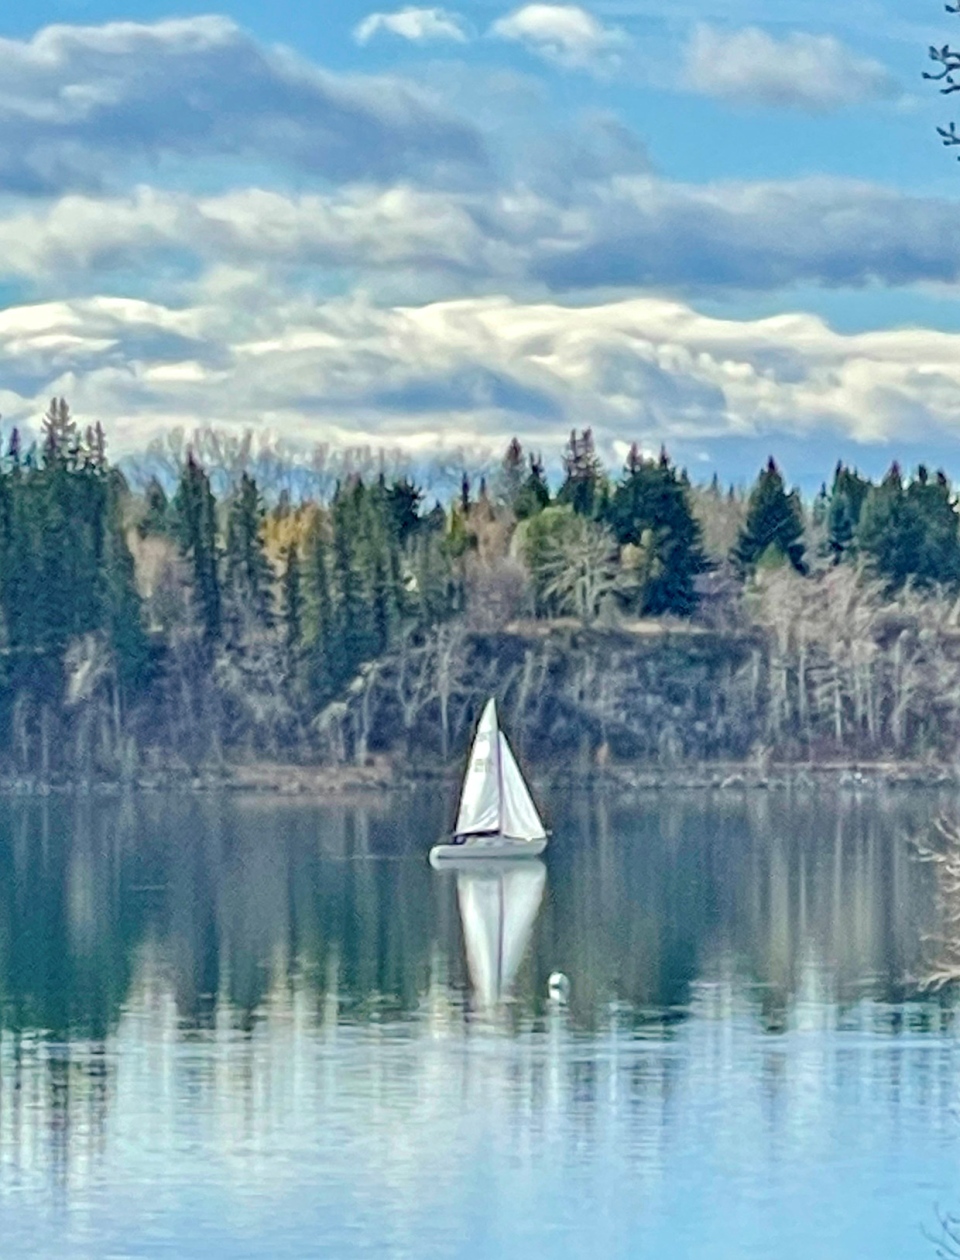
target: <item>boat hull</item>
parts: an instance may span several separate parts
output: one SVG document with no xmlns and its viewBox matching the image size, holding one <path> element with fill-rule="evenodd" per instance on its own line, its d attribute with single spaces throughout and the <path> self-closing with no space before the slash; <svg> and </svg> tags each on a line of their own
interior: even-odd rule
<svg viewBox="0 0 960 1260">
<path fill-rule="evenodd" d="M 448 864 L 510 859 L 530 859 L 539 857 L 546 849 L 547 837 L 528 841 L 502 836 L 481 836 L 459 844 L 438 844 L 431 849 L 429 855 L 430 864 L 435 867 Z"/>
</svg>

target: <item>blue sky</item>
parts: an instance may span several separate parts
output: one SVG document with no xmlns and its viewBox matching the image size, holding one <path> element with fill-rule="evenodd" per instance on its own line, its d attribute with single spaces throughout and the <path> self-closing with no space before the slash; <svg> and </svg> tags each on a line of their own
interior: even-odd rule
<svg viewBox="0 0 960 1260">
<path fill-rule="evenodd" d="M 555 457 L 570 427 L 592 425 L 611 461 L 633 441 L 668 449 L 696 475 L 747 480 L 770 451 L 781 457 L 792 479 L 815 487 L 840 455 L 878 473 L 892 460 L 940 462 L 960 476 L 959 166 L 935 138 L 953 105 L 921 80 L 927 44 L 960 37 L 960 23 L 937 4 L 883 0 L 843 7 L 807 0 L 783 7 L 780 21 L 754 0 L 617 0 L 589 5 L 289 3 L 59 3 L 6 4 L 0 25 L 0 405 L 6 423 L 34 417 L 52 392 L 67 394 L 81 418 L 104 420 L 116 449 L 132 452 L 169 427 L 250 426 L 297 442 L 362 443 L 419 452 L 499 449 L 512 434 Z"/>
</svg>

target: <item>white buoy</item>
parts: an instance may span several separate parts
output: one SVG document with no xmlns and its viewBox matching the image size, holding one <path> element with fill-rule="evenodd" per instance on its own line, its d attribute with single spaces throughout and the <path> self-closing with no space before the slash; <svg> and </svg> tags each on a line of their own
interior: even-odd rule
<svg viewBox="0 0 960 1260">
<path fill-rule="evenodd" d="M 569 999 L 570 985 L 568 977 L 560 971 L 555 971 L 550 974 L 547 984 L 549 1000 L 559 1005 L 565 1005 Z"/>
</svg>

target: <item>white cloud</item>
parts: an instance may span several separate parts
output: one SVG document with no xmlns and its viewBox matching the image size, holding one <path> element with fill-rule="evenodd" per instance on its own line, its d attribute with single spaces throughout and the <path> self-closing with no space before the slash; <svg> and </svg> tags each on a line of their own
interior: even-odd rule
<svg viewBox="0 0 960 1260">
<path fill-rule="evenodd" d="M 354 185 L 326 193 L 287 194 L 252 187 L 206 197 L 142 187 L 125 197 L 101 198 L 73 194 L 41 207 L 32 202 L 0 212 L 0 278 L 30 280 L 38 293 L 58 294 L 100 286 L 104 270 L 139 273 L 141 294 L 150 292 L 151 276 L 166 283 L 214 266 L 321 277 L 336 271 L 382 292 L 386 276 L 395 275 L 392 292 L 414 296 L 500 290 L 569 292 L 640 287 L 691 293 L 772 291 L 802 284 L 838 288 L 960 282 L 960 251 L 954 202 L 944 198 L 913 196 L 867 183 L 829 178 L 688 185 L 630 173 L 589 179 L 551 194 L 524 187 L 469 193 L 411 187 Z"/>
<path fill-rule="evenodd" d="M 405 446 L 413 451 L 479 441 L 500 448 L 511 435 L 558 450 L 571 426 L 588 417 L 607 451 L 618 441 L 798 437 L 826 431 L 861 442 L 884 442 L 906 433 L 960 437 L 960 335 L 918 329 L 841 335 L 816 318 L 799 314 L 746 322 L 708 317 L 681 303 L 647 298 L 583 307 L 485 298 L 384 309 L 356 297 L 316 304 L 275 294 L 255 306 L 237 287 L 213 288 L 192 307 L 179 310 L 123 299 L 93 299 L 10 309 L 0 314 L 0 373 L 7 390 L 1 401 L 7 420 L 35 417 L 51 392 L 69 396 L 80 419 L 102 419 L 119 451 L 134 449 L 162 427 L 198 422 L 269 428 L 291 437 Z"/>
<path fill-rule="evenodd" d="M 620 29 L 605 26 L 593 15 L 579 6 L 533 3 L 524 6 L 493 23 L 490 33 L 496 37 L 521 43 L 535 53 L 552 62 L 570 68 L 601 70 L 613 68 L 619 61 L 618 53 L 626 44 L 626 36 Z"/>
<path fill-rule="evenodd" d="M 439 164 L 476 164 L 484 160 L 483 145 L 475 128 L 445 112 L 432 98 L 410 84 L 387 78 L 333 75 L 283 49 L 263 47 L 226 18 L 209 17 L 145 24 L 121 22 L 95 27 L 50 26 L 28 41 L 0 40 L 3 88 L 0 98 L 0 187 L 33 194 L 110 184 L 135 161 L 231 159 L 288 168 L 335 179 L 412 177 Z"/>
<path fill-rule="evenodd" d="M 755 27 L 727 32 L 703 23 L 696 28 L 686 54 L 685 83 L 693 91 L 740 104 L 818 112 L 834 110 L 866 101 L 895 96 L 897 87 L 890 73 L 877 61 L 857 55 L 833 37 L 794 32 L 778 39 Z"/>
<path fill-rule="evenodd" d="M 180 274 L 195 272 L 197 264 L 303 270 L 341 268 L 360 270 L 368 277 L 382 270 L 431 270 L 455 277 L 522 273 L 523 261 L 515 246 L 477 221 L 480 205 L 452 194 L 399 185 L 384 188 L 365 186 L 345 187 L 334 193 L 290 195 L 258 188 L 239 189 L 208 198 L 142 187 L 124 197 L 105 198 L 71 194 L 41 208 L 32 203 L 0 217 L 0 277 L 30 279 L 43 286 L 97 284 L 106 270 L 138 271 L 148 288 L 152 273 L 168 276 L 181 258 Z"/>
<path fill-rule="evenodd" d="M 441 8 L 426 8 L 407 7 L 392 13 L 374 12 L 359 23 L 354 32 L 355 39 L 362 45 L 381 32 L 386 32 L 415 43 L 424 43 L 438 41 L 466 42 L 467 37 L 460 17 Z"/>
</svg>

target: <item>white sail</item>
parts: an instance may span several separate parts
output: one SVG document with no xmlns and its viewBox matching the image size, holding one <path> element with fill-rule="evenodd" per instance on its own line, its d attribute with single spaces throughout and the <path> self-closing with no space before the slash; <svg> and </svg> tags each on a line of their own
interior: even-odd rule
<svg viewBox="0 0 960 1260">
<path fill-rule="evenodd" d="M 485 707 L 478 726 L 463 784 L 455 834 L 459 836 L 498 832 L 501 826 L 500 751 L 495 700 L 491 698 Z"/>
<path fill-rule="evenodd" d="M 478 1005 L 491 1008 L 508 993 L 524 956 L 542 899 L 546 880 L 546 869 L 540 861 L 518 865 L 498 874 L 462 872 L 458 877 L 457 888 L 469 972 Z"/>
<path fill-rule="evenodd" d="M 517 839 L 534 840 L 545 838 L 546 834 L 543 824 L 504 733 L 499 732 L 501 809 L 500 830 L 506 836 Z"/>
</svg>

